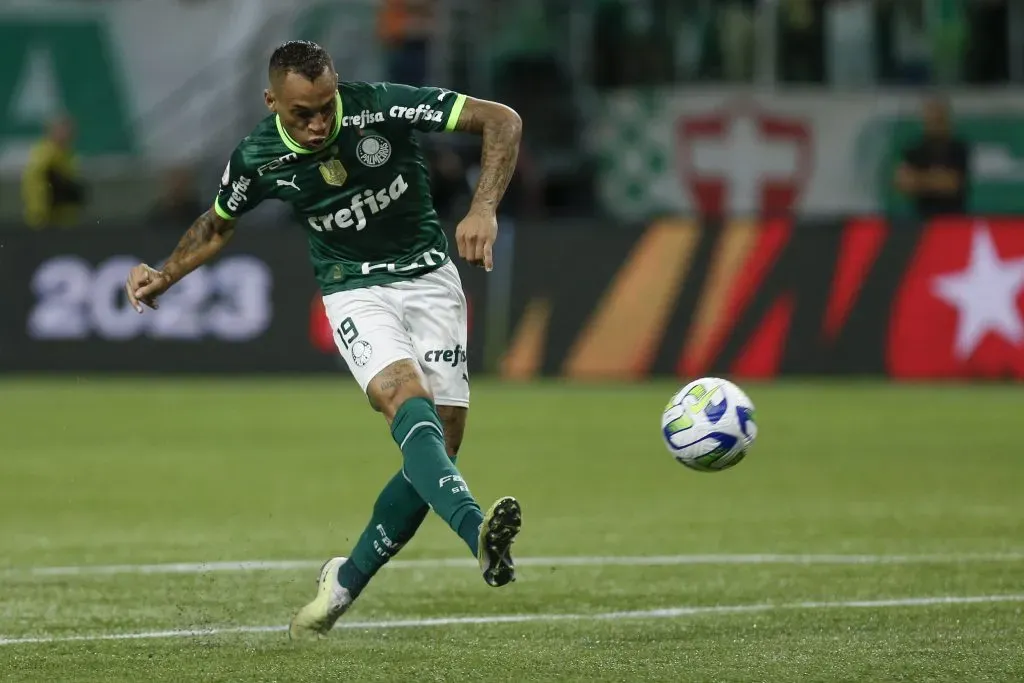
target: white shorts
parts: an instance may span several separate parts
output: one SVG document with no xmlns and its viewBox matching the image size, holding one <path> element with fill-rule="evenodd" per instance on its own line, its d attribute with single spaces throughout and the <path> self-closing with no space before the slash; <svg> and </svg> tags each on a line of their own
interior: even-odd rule
<svg viewBox="0 0 1024 683">
<path fill-rule="evenodd" d="M 388 365 L 402 359 L 413 359 L 421 368 L 436 405 L 469 406 L 469 382 L 467 360 L 467 304 L 457 267 L 450 261 L 441 267 L 417 278 L 333 293 L 323 298 L 327 316 L 333 331 L 335 342 L 349 369 L 364 393 L 371 380 Z"/>
</svg>

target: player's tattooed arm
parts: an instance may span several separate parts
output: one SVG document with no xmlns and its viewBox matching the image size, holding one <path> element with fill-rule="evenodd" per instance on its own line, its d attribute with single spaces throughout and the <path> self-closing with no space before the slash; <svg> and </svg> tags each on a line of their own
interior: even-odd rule
<svg viewBox="0 0 1024 683">
<path fill-rule="evenodd" d="M 143 306 L 158 309 L 157 300 L 172 284 L 214 257 L 230 239 L 234 229 L 234 221 L 221 218 L 213 208 L 198 217 L 183 236 L 160 271 L 142 262 L 130 270 L 125 285 L 126 293 L 130 303 L 137 312 L 142 313 Z"/>
<path fill-rule="evenodd" d="M 174 250 L 163 266 L 163 272 L 174 283 L 214 257 L 229 241 L 234 231 L 235 221 L 222 218 L 211 208 L 198 217 L 182 237 Z"/>
<path fill-rule="evenodd" d="M 454 130 L 482 135 L 482 147 L 479 179 L 472 203 L 473 208 L 494 213 L 509 184 L 516 167 L 522 131 L 522 121 L 518 114 L 510 107 L 494 102 L 467 97 Z"/>
</svg>

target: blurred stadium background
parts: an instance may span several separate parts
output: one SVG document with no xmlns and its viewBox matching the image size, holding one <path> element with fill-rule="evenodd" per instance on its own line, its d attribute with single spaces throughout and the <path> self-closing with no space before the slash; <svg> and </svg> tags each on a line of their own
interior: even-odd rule
<svg viewBox="0 0 1024 683">
<path fill-rule="evenodd" d="M 1015 425 L 1024 357 L 1024 3 L 1008 0 L 431 0 L 406 6 L 380 0 L 1 0 L 0 5 L 0 374 L 0 638 L 0 678 L 7 680 L 306 680 L 341 670 L 356 681 L 418 676 L 424 680 L 1022 680 L 1021 569 L 1024 559 L 1024 477 Z M 262 115 L 267 56 L 276 44 L 292 37 L 322 42 L 344 78 L 438 85 L 513 105 L 526 122 L 520 166 L 503 206 L 492 274 L 460 266 L 471 307 L 469 364 L 475 405 L 460 466 L 481 499 L 510 491 L 525 501 L 524 580 L 496 598 L 471 573 L 437 561 L 457 552 L 448 531 L 432 519 L 401 557 L 402 581 L 384 576 L 360 599 L 359 622 L 455 617 L 443 633 L 404 630 L 389 642 L 354 628 L 322 654 L 297 655 L 261 634 L 307 599 L 318 562 L 346 551 L 394 463 L 385 434 L 334 351 L 305 252 L 305 240 L 283 205 L 265 204 L 248 216 L 224 257 L 181 282 L 156 313 L 134 314 L 120 291 L 129 266 L 164 259 L 192 219 L 211 204 L 227 155 Z M 757 403 L 762 437 L 742 465 L 722 475 L 696 475 L 675 465 L 658 441 L 657 414 L 676 386 L 703 375 L 729 376 Z M 897 169 L 921 138 L 925 104 L 948 102 L 955 139 L 967 149 L 963 203 L 939 214 L 896 188 Z M 478 150 L 474 138 L 426 137 L 438 210 L 450 227 L 460 219 L 474 185 Z M 657 614 L 589 621 L 587 614 L 699 607 L 689 622 Z M 510 614 L 544 622 L 479 629 L 459 617 Z M 191 652 L 183 634 L 218 646 Z M 579 569 L 556 573 L 568 554 Z M 224 636 L 188 629 L 243 629 Z"/>
<path fill-rule="evenodd" d="M 504 205 L 500 268 L 491 278 L 465 273 L 474 310 L 471 367 L 475 374 L 619 378 L 728 372 L 738 377 L 846 373 L 899 377 L 1019 377 L 1023 326 L 1005 285 L 997 302 L 984 291 L 985 275 L 960 258 L 992 241 L 997 258 L 976 268 L 1013 264 L 1024 247 L 1016 222 L 1024 209 L 1024 136 L 1020 126 L 1024 65 L 1024 6 L 999 1 L 871 2 L 637 0 L 520 2 L 438 1 L 420 19 L 376 0 L 131 2 L 7 1 L 0 8 L 0 223 L 4 232 L 2 369 L 26 371 L 302 371 L 335 368 L 333 346 L 321 328 L 301 237 L 283 204 L 261 205 L 226 258 L 168 300 L 166 310 L 140 318 L 116 294 L 128 261 L 161 259 L 193 217 L 210 203 L 229 150 L 265 112 L 261 96 L 269 50 L 296 35 L 325 43 L 345 78 L 436 84 L 509 103 L 527 120 L 521 166 Z M 923 98 L 933 91 L 949 98 L 957 134 L 969 148 L 968 192 L 961 216 L 932 220 L 894 187 L 895 168 L 919 135 Z M 438 209 L 454 225 L 472 191 L 477 153 L 472 137 L 428 137 Z M 52 141 L 71 122 L 75 171 L 62 175 Z"/>
</svg>

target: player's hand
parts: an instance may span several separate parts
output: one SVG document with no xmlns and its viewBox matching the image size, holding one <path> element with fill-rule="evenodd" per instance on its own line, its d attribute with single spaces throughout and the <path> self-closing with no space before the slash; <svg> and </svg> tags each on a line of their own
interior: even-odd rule
<svg viewBox="0 0 1024 683">
<path fill-rule="evenodd" d="M 486 271 L 491 271 L 493 267 L 493 255 L 492 250 L 497 234 L 497 220 L 494 212 L 486 210 L 472 210 L 458 225 L 456 231 L 456 241 L 459 255 L 473 265 L 484 267 Z"/>
<path fill-rule="evenodd" d="M 125 286 L 128 299 L 135 310 L 139 313 L 143 313 L 143 304 L 155 310 L 158 308 L 157 297 L 166 291 L 172 284 L 170 277 L 163 272 L 155 269 L 143 263 L 131 268 Z"/>
</svg>

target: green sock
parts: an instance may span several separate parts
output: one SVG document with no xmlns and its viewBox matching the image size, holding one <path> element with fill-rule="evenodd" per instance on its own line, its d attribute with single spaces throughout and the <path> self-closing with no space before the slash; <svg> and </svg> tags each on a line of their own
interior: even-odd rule
<svg viewBox="0 0 1024 683">
<path fill-rule="evenodd" d="M 477 551 L 477 531 L 483 520 L 482 512 L 457 468 L 447 455 L 440 419 L 432 402 L 424 398 L 412 398 L 402 403 L 391 425 L 392 436 L 403 452 L 403 470 L 405 477 L 419 495 L 467 544 L 475 556 Z"/>
<path fill-rule="evenodd" d="M 349 590 L 354 599 L 370 581 L 370 579 L 415 535 L 430 509 L 399 470 L 385 486 L 374 505 L 373 512 L 368 524 L 357 541 L 349 555 L 349 561 L 340 567 L 339 578 L 340 584 Z M 457 462 L 457 456 L 450 456 L 451 462 Z"/>
<path fill-rule="evenodd" d="M 351 594 L 353 598 L 357 597 L 373 576 L 411 539 L 427 515 L 429 508 L 400 470 L 385 486 L 379 495 L 367 526 L 351 551 L 348 561 L 339 569 L 339 581 Z"/>
</svg>

